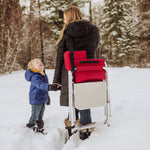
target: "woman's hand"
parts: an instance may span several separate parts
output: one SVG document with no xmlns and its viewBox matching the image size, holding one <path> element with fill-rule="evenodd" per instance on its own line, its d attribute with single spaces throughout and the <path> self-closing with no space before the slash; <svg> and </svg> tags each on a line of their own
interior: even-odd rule
<svg viewBox="0 0 150 150">
<path fill-rule="evenodd" d="M 57 83 L 53 83 L 52 85 L 51 83 L 50 90 L 53 91 L 61 90 L 61 86 L 63 85 Z"/>
</svg>

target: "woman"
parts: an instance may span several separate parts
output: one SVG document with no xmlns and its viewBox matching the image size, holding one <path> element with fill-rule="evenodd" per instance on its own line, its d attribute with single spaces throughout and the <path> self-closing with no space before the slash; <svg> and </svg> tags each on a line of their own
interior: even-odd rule
<svg viewBox="0 0 150 150">
<path fill-rule="evenodd" d="M 63 29 L 62 29 L 60 37 L 57 42 L 58 46 L 56 65 L 56 66 L 53 83 L 60 84 L 62 85 L 61 90 L 60 101 L 60 105 L 63 106 L 68 106 L 69 99 L 68 98 L 68 74 L 66 69 L 65 68 L 63 55 L 65 51 L 68 51 L 74 48 L 74 50 L 78 51 L 82 50 L 86 50 L 88 60 L 94 58 L 96 48 L 97 48 L 99 41 L 99 32 L 96 26 L 93 25 L 87 21 L 82 20 L 82 16 L 80 11 L 77 7 L 73 6 L 64 11 L 64 24 L 65 22 Z M 85 125 L 91 123 L 91 116 L 90 109 L 86 109 L 88 110 L 76 110 L 76 119 L 78 119 L 78 112 L 80 112 L 80 123 L 81 125 Z M 84 135 L 84 138 L 88 138 L 86 137 Z"/>
</svg>

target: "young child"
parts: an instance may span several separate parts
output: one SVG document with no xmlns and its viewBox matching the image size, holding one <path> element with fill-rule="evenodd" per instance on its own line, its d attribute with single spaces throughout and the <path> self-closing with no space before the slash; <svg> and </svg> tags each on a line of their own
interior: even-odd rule
<svg viewBox="0 0 150 150">
<path fill-rule="evenodd" d="M 28 124 L 26 124 L 26 127 L 31 128 L 34 130 L 36 129 L 37 132 L 42 132 L 44 131 L 43 127 L 44 125 L 43 118 L 45 107 L 45 103 L 50 104 L 50 100 L 49 98 L 48 91 L 50 90 L 51 86 L 48 81 L 48 78 L 45 72 L 44 68 L 44 64 L 38 59 L 32 59 L 28 64 L 28 68 L 25 73 L 25 77 L 27 81 L 31 82 L 29 96 L 30 103 L 32 107 L 32 111 L 30 119 Z"/>
</svg>

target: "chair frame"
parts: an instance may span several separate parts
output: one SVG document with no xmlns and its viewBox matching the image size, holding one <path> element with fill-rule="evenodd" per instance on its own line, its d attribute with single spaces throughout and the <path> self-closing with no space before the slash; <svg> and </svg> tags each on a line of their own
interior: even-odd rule
<svg viewBox="0 0 150 150">
<path fill-rule="evenodd" d="M 68 81 L 69 103 L 69 119 L 71 122 L 71 129 L 76 130 L 80 130 L 84 129 L 91 128 L 102 125 L 105 125 L 110 126 L 110 122 L 111 110 L 110 100 L 108 84 L 108 70 L 106 62 L 105 61 L 105 66 L 102 68 L 105 70 L 106 80 L 105 78 L 106 84 L 106 102 L 104 106 L 104 114 L 106 117 L 104 121 L 105 122 L 100 122 L 92 124 L 79 126 L 80 125 L 76 124 L 75 113 L 75 105 L 74 88 L 74 84 L 75 84 L 73 80 L 73 78 L 72 71 L 68 71 Z M 102 82 L 104 81 L 100 81 L 98 82 Z"/>
</svg>

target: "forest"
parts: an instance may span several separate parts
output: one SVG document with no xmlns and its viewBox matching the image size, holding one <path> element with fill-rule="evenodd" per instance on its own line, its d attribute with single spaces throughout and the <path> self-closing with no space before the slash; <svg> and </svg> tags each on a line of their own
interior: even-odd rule
<svg viewBox="0 0 150 150">
<path fill-rule="evenodd" d="M 0 0 L 0 74 L 6 73 L 6 72 L 10 73 L 13 71 L 24 69 L 27 69 L 27 65 L 30 60 L 34 58 L 40 58 L 44 63 L 46 69 L 54 69 L 57 50 L 56 42 L 59 36 L 64 23 L 63 22 L 63 11 L 70 6 L 74 5 L 79 7 L 83 15 L 83 18 L 89 21 L 98 27 L 100 35 L 100 40 L 95 56 L 97 58 L 105 58 L 108 66 L 115 67 L 121 67 L 125 66 L 136 67 L 150 67 L 150 0 L 93 0 L 30 0 Z"/>
</svg>

